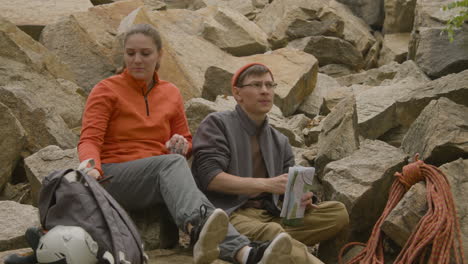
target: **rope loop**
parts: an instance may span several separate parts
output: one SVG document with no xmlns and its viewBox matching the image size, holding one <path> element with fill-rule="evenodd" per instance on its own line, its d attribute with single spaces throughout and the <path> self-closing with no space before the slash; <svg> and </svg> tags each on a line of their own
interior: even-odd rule
<svg viewBox="0 0 468 264">
<path fill-rule="evenodd" d="M 419 160 L 419 155 L 417 152 L 414 157 L 414 162 L 404 166 L 402 170 L 402 173 L 397 172 L 393 175 L 398 178 L 399 182 L 403 184 L 407 191 L 412 186 L 417 183 L 425 179 L 424 178 L 421 168 L 424 163 L 422 160 Z"/>
</svg>

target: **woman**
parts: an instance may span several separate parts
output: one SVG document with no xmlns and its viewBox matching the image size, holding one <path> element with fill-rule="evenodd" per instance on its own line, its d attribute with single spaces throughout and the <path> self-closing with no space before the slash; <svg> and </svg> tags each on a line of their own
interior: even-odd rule
<svg viewBox="0 0 468 264">
<path fill-rule="evenodd" d="M 83 116 L 81 136 L 78 146 L 79 157 L 81 161 L 91 158 L 95 160 L 96 168 L 88 173 L 97 179 L 113 176 L 104 186 L 112 196 L 128 210 L 149 208 L 159 203 L 165 203 L 178 227 L 191 235 L 191 241 L 194 245 L 194 263 L 210 263 L 218 257 L 219 253 L 218 245 L 225 237 L 228 225 L 228 219 L 226 213 L 220 209 L 215 209 L 207 199 L 197 188 L 184 156 L 190 155 L 192 141 L 184 111 L 183 100 L 177 87 L 170 83 L 159 79 L 157 74 L 162 54 L 162 43 L 158 33 L 151 25 L 139 24 L 132 27 L 126 34 L 124 40 L 124 68 L 121 72 L 98 83 L 92 90 L 87 100 Z"/>
</svg>

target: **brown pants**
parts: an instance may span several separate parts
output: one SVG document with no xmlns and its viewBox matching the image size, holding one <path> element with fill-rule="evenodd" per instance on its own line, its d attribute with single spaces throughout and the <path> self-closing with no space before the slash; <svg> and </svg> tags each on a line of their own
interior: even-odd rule
<svg viewBox="0 0 468 264">
<path fill-rule="evenodd" d="M 291 254 L 292 262 L 297 264 L 314 263 L 322 263 L 320 260 L 308 252 L 306 245 L 311 246 L 321 241 L 331 238 L 339 232 L 342 228 L 348 224 L 349 218 L 346 208 L 342 203 L 333 201 L 319 203 L 319 208 L 306 210 L 304 218 L 304 225 L 295 227 L 281 225 L 281 218 L 272 216 L 265 210 L 252 208 L 241 208 L 237 210 L 230 215 L 230 222 L 240 233 L 246 236 L 253 241 L 260 241 L 271 240 L 277 235 L 282 232 L 286 232 L 292 236 L 293 240 L 293 248 Z"/>
</svg>

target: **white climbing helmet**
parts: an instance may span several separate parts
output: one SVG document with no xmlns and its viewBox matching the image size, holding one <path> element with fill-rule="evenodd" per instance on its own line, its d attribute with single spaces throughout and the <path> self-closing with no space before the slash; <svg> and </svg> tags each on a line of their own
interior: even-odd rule
<svg viewBox="0 0 468 264">
<path fill-rule="evenodd" d="M 38 262 L 42 264 L 51 263 L 62 260 L 65 260 L 67 264 L 94 264 L 99 262 L 96 257 L 98 249 L 98 245 L 92 238 L 83 228 L 75 226 L 56 226 L 50 230 L 43 236 L 40 239 L 36 253 Z"/>
</svg>

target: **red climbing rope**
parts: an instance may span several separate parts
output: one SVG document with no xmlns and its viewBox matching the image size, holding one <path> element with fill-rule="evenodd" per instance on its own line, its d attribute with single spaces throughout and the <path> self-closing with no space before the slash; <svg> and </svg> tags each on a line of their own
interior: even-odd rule
<svg viewBox="0 0 468 264">
<path fill-rule="evenodd" d="M 418 159 L 418 154 L 416 154 L 414 162 L 404 166 L 402 173 L 395 173 L 396 178 L 392 185 L 387 204 L 381 216 L 376 223 L 367 244 L 353 242 L 346 245 L 341 249 L 339 256 L 339 263 L 342 264 L 342 256 L 346 249 L 353 245 L 363 245 L 364 249 L 346 264 L 360 263 L 361 264 L 384 264 L 384 253 L 382 240 L 384 235 L 380 228 L 384 221 L 406 192 L 411 186 L 422 180 L 426 180 L 426 193 L 428 206 L 428 210 L 422 218 L 393 263 L 398 264 L 423 263 L 426 259 L 429 264 L 438 264 L 449 263 L 451 259 L 456 261 L 457 264 L 461 264 L 465 263 L 459 223 L 454 202 L 448 181 L 444 173 L 436 167 L 429 165 Z"/>
</svg>

